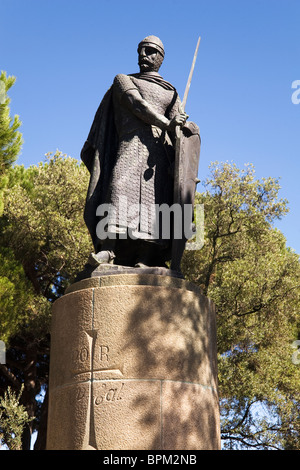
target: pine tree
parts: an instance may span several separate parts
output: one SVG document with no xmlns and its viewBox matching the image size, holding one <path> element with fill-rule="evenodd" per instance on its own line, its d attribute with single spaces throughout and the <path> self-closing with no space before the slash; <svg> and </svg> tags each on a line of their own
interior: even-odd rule
<svg viewBox="0 0 300 470">
<path fill-rule="evenodd" d="M 7 184 L 7 179 L 5 175 L 6 171 L 16 160 L 21 149 L 22 143 L 22 135 L 18 130 L 21 124 L 18 116 L 16 114 L 13 119 L 10 115 L 10 99 L 7 94 L 8 91 L 15 82 L 16 78 L 12 76 L 7 77 L 6 72 L 2 71 L 0 75 L 0 216 L 2 213 L 4 208 L 3 203 L 3 191 Z"/>
<path fill-rule="evenodd" d="M 21 124 L 19 116 L 15 115 L 14 118 L 10 117 L 10 99 L 7 94 L 8 91 L 15 82 L 16 78 L 12 76 L 7 77 L 6 72 L 2 71 L 0 77 L 0 176 L 4 174 L 5 170 L 11 166 L 16 160 L 22 145 L 22 135 L 18 130 Z"/>
</svg>

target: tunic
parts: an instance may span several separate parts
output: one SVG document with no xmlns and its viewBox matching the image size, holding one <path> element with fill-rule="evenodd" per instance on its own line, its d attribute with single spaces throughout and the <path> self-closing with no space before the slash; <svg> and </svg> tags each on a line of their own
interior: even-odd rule
<svg viewBox="0 0 300 470">
<path fill-rule="evenodd" d="M 156 112 L 165 116 L 170 119 L 179 112 L 180 101 L 174 88 L 164 88 L 159 84 L 140 79 L 138 75 L 132 76 L 120 74 L 115 77 L 113 85 L 113 95 L 114 119 L 118 137 L 118 147 L 115 164 L 112 171 L 106 203 L 113 205 L 114 211 L 109 214 L 108 223 L 108 232 L 125 233 L 129 229 L 135 237 L 162 243 L 159 239 L 159 226 L 156 209 L 163 204 L 172 205 L 173 195 L 173 172 L 174 152 L 171 140 L 166 132 L 155 126 L 148 124 L 133 114 L 131 110 L 122 104 L 122 97 L 128 90 L 136 88 L 142 97 Z"/>
</svg>

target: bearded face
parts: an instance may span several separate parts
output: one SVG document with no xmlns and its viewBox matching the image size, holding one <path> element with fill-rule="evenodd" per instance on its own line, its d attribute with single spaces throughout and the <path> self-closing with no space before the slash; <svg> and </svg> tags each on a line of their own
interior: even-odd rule
<svg viewBox="0 0 300 470">
<path fill-rule="evenodd" d="M 141 72 L 152 71 L 158 72 L 159 69 L 163 61 L 163 57 L 159 51 L 155 48 L 148 45 L 142 45 L 139 49 L 139 58 L 138 63 L 140 67 Z"/>
</svg>

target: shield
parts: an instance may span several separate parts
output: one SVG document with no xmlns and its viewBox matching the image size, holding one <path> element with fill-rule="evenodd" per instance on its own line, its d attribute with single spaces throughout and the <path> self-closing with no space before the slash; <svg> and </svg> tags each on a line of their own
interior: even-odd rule
<svg viewBox="0 0 300 470">
<path fill-rule="evenodd" d="M 172 241 L 172 252 L 171 269 L 180 273 L 180 264 L 187 239 L 186 234 L 191 231 L 193 221 L 194 203 L 196 187 L 199 180 L 197 179 L 200 154 L 200 149 L 201 141 L 199 128 L 194 122 L 187 122 L 180 133 L 176 138 L 175 161 L 174 188 L 174 204 L 180 204 L 181 208 L 181 220 L 174 220 L 174 224 L 181 223 L 181 232 L 179 237 L 174 237 Z"/>
</svg>

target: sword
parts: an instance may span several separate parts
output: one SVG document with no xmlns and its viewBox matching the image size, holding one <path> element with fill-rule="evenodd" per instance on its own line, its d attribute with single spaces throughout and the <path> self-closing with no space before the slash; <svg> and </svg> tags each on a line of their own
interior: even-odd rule
<svg viewBox="0 0 300 470">
<path fill-rule="evenodd" d="M 176 138 L 175 143 L 175 156 L 174 179 L 174 189 L 173 204 L 182 202 L 180 196 L 181 178 L 180 157 L 181 144 L 182 132 L 180 126 L 177 126 L 175 134 Z M 171 269 L 176 271 L 180 271 L 180 263 L 179 256 L 182 249 L 182 240 L 177 240 L 176 241 L 174 237 L 172 246 Z M 188 95 L 193 74 L 197 56 L 201 37 L 199 37 L 197 43 L 191 67 L 182 102 L 180 111 L 184 112 Z M 183 216 L 182 218 L 182 234 L 183 232 Z"/>
</svg>

